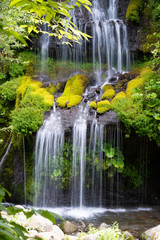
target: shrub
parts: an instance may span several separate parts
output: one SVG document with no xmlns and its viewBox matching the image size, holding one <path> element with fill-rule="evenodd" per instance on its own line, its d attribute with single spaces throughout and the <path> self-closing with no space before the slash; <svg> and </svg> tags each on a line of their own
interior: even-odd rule
<svg viewBox="0 0 160 240">
<path fill-rule="evenodd" d="M 34 107 L 25 107 L 27 108 L 22 108 L 13 110 L 11 114 L 12 119 L 13 131 L 19 134 L 27 135 L 37 131 L 39 127 L 43 124 L 43 113 L 41 110 L 37 109 Z"/>
<path fill-rule="evenodd" d="M 113 104 L 117 101 L 120 101 L 118 100 L 124 98 L 125 100 L 126 96 L 125 92 L 122 91 L 116 94 L 116 95 L 111 102 L 111 104 Z"/>
<path fill-rule="evenodd" d="M 19 87 L 21 83 L 22 78 L 20 77 L 18 78 L 16 78 L 6 82 L 4 84 L 0 85 L 0 97 L 4 99 L 4 100 L 13 101 L 16 99 L 16 92 Z"/>
</svg>

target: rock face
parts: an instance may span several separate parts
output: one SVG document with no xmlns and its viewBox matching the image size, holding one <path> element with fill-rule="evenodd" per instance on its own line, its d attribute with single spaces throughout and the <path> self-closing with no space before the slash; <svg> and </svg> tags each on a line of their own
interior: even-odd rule
<svg viewBox="0 0 160 240">
<path fill-rule="evenodd" d="M 141 235 L 141 239 L 146 240 L 160 240 L 160 225 L 157 226 L 146 231 Z"/>
</svg>

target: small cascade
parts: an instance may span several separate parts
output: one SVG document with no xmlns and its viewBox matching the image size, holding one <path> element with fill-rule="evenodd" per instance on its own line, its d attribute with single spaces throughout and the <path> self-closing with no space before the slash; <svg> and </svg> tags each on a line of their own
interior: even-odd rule
<svg viewBox="0 0 160 240">
<path fill-rule="evenodd" d="M 58 188 L 60 182 L 61 170 L 61 166 L 63 159 L 63 153 L 64 133 L 61 121 L 61 116 L 56 110 L 54 106 L 49 118 L 45 120 L 43 126 L 38 130 L 36 138 L 35 157 L 35 187 L 34 206 L 58 206 L 58 199 L 60 196 L 60 192 Z"/>
<path fill-rule="evenodd" d="M 71 203 L 72 207 L 78 207 L 76 206 L 82 207 L 84 204 L 84 194 L 85 178 L 86 158 L 86 153 L 87 133 L 87 122 L 88 104 L 85 108 L 81 105 L 79 110 L 79 114 L 77 119 L 75 120 L 73 128 L 73 158 L 72 175 L 73 179 L 72 180 L 72 198 Z"/>
<path fill-rule="evenodd" d="M 81 42 L 82 44 L 73 43 L 73 49 L 68 46 L 64 45 L 61 48 L 57 49 L 57 60 L 69 60 L 77 64 L 82 63 L 93 62 L 93 69 L 94 77 L 96 80 L 96 84 L 101 84 L 102 80 L 105 81 L 109 78 L 113 76 L 117 72 L 121 72 L 124 70 L 128 70 L 130 63 L 130 54 L 128 44 L 127 28 L 123 21 L 119 19 L 117 15 L 118 7 L 118 0 L 108 0 L 106 3 L 102 0 L 93 0 L 92 16 L 90 16 L 90 20 L 87 22 L 85 24 L 81 18 L 76 18 L 76 14 L 74 10 L 71 14 L 73 23 L 77 26 L 80 31 L 87 33 L 87 28 L 91 26 L 92 38 L 91 40 L 92 46 L 89 47 L 87 41 L 85 40 Z M 78 14 L 79 15 L 83 15 L 82 8 Z M 91 54 L 86 54 L 88 50 Z"/>
<path fill-rule="evenodd" d="M 102 206 L 102 195 L 103 189 L 102 191 L 103 173 L 102 165 L 103 163 L 103 150 L 104 130 L 104 125 L 100 125 L 99 126 L 95 115 L 95 117 L 92 122 L 90 130 L 89 152 L 89 156 L 91 160 L 92 176 L 92 184 L 91 188 L 92 194 L 92 206 Z"/>
<path fill-rule="evenodd" d="M 41 46 L 41 76 L 43 79 L 45 75 L 46 76 L 48 72 L 48 64 L 49 48 L 50 39 L 49 36 L 49 29 L 48 24 L 44 24 L 42 30 L 45 33 L 43 34 L 42 34 L 40 42 Z"/>
<path fill-rule="evenodd" d="M 25 136 L 23 136 L 23 157 L 24 171 L 24 202 L 26 206 L 26 157 L 25 142 Z"/>
<path fill-rule="evenodd" d="M 1 160 L 0 161 L 0 171 L 2 168 L 2 166 L 10 150 L 12 143 L 12 136 L 11 138 L 5 153 Z"/>
</svg>

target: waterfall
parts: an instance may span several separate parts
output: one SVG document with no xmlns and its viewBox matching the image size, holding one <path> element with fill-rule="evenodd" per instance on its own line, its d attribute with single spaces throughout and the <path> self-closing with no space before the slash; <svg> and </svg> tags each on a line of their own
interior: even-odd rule
<svg viewBox="0 0 160 240">
<path fill-rule="evenodd" d="M 79 114 L 77 119 L 75 120 L 73 130 L 73 158 L 72 177 L 73 177 L 72 182 L 72 196 L 71 205 L 74 207 L 78 207 L 76 206 L 82 207 L 84 204 L 84 194 L 85 178 L 86 158 L 86 152 L 87 126 L 87 122 L 88 104 L 85 108 L 81 105 L 79 110 Z"/>
<path fill-rule="evenodd" d="M 57 206 L 58 202 L 58 197 L 60 197 L 60 193 L 58 187 L 60 179 L 61 173 L 61 164 L 63 160 L 62 151 L 63 151 L 64 133 L 61 121 L 61 116 L 56 110 L 54 106 L 53 109 L 48 119 L 45 120 L 43 126 L 38 130 L 36 138 L 35 157 L 35 187 L 34 206 Z"/>
<path fill-rule="evenodd" d="M 76 13 L 74 10 L 71 14 L 73 23 L 78 26 L 79 30 L 87 33 L 87 26 L 91 25 L 91 31 L 92 39 L 90 40 L 92 44 L 92 50 L 89 50 L 90 56 L 87 55 L 87 46 L 88 44 L 86 40 L 82 41 L 81 44 L 73 43 L 73 47 L 72 49 L 68 46 L 62 45 L 61 49 L 57 50 L 57 55 L 58 59 L 68 60 L 72 61 L 77 64 L 82 63 L 90 62 L 92 58 L 93 66 L 93 72 L 96 79 L 96 84 L 100 84 L 104 81 L 111 77 L 117 72 L 122 72 L 124 68 L 124 70 L 128 70 L 130 63 L 130 54 L 128 44 L 127 28 L 123 21 L 119 19 L 117 14 L 118 10 L 118 0 L 110 0 L 106 1 L 100 0 L 94 0 L 93 2 L 92 15 L 88 21 L 89 22 L 84 23 L 82 19 L 75 17 Z M 79 15 L 83 15 L 81 8 Z M 103 65 L 103 71 L 101 70 Z M 104 70 L 104 66 L 105 66 L 105 73 Z"/>
<path fill-rule="evenodd" d="M 104 125 L 98 125 L 97 120 L 95 117 L 92 122 L 90 132 L 89 151 L 89 157 L 91 158 L 92 178 L 91 188 L 92 204 L 94 206 L 102 206 L 102 185 L 103 179 L 102 172 L 103 154 L 103 150 L 104 129 Z"/>
<path fill-rule="evenodd" d="M 49 36 L 49 29 L 48 24 L 44 24 L 42 28 L 43 32 L 44 32 L 41 37 L 40 41 L 41 47 L 41 75 L 42 79 L 46 74 L 47 76 L 48 70 L 48 64 L 49 48 L 50 39 Z"/>
</svg>

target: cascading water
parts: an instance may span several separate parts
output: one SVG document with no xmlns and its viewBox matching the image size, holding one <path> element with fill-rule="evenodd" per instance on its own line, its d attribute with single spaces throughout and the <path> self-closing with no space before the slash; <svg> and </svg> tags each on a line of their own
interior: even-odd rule
<svg viewBox="0 0 160 240">
<path fill-rule="evenodd" d="M 77 25 L 80 30 L 87 33 L 87 27 L 91 24 L 92 34 L 92 50 L 93 51 L 89 50 L 90 54 L 87 54 L 87 42 L 85 39 L 82 43 L 82 45 L 74 44 L 72 50 L 68 46 L 64 46 L 57 51 L 57 55 L 58 59 L 69 60 L 75 63 L 84 63 L 89 62 L 92 58 L 93 65 L 93 69 L 96 80 L 96 84 L 101 84 L 102 80 L 105 81 L 112 76 L 117 72 L 122 72 L 123 69 L 128 70 L 130 62 L 130 55 L 128 45 L 127 28 L 123 21 L 117 18 L 118 0 L 108 0 L 108 4 L 102 0 L 94 0 L 93 3 L 92 16 L 90 17 L 93 21 L 90 20 L 84 24 L 81 18 L 77 19 L 74 12 L 72 14 L 72 19 L 73 23 Z M 79 15 L 82 15 L 82 11 L 81 9 Z M 102 64 L 103 66 L 103 73 L 102 70 Z M 104 73 L 104 68 L 106 69 Z"/>
<path fill-rule="evenodd" d="M 81 104 L 78 117 L 75 121 L 73 129 L 73 158 L 72 177 L 73 177 L 72 182 L 72 196 L 71 205 L 74 207 L 80 206 L 81 208 L 84 204 L 84 194 L 85 178 L 86 158 L 86 154 L 87 124 L 87 117 L 88 107 L 87 105 L 84 109 L 82 105 Z"/>
<path fill-rule="evenodd" d="M 56 112 L 55 105 L 51 114 L 47 120 L 45 120 L 43 126 L 38 130 L 36 138 L 35 159 L 35 187 L 34 206 L 50 206 L 52 205 L 57 206 L 58 202 L 58 197 L 60 196 L 60 192 L 58 192 L 58 185 L 60 180 L 59 176 L 61 175 L 60 168 L 63 158 L 62 156 L 64 139 L 64 133 L 61 122 L 61 118 L 60 113 Z"/>
</svg>

